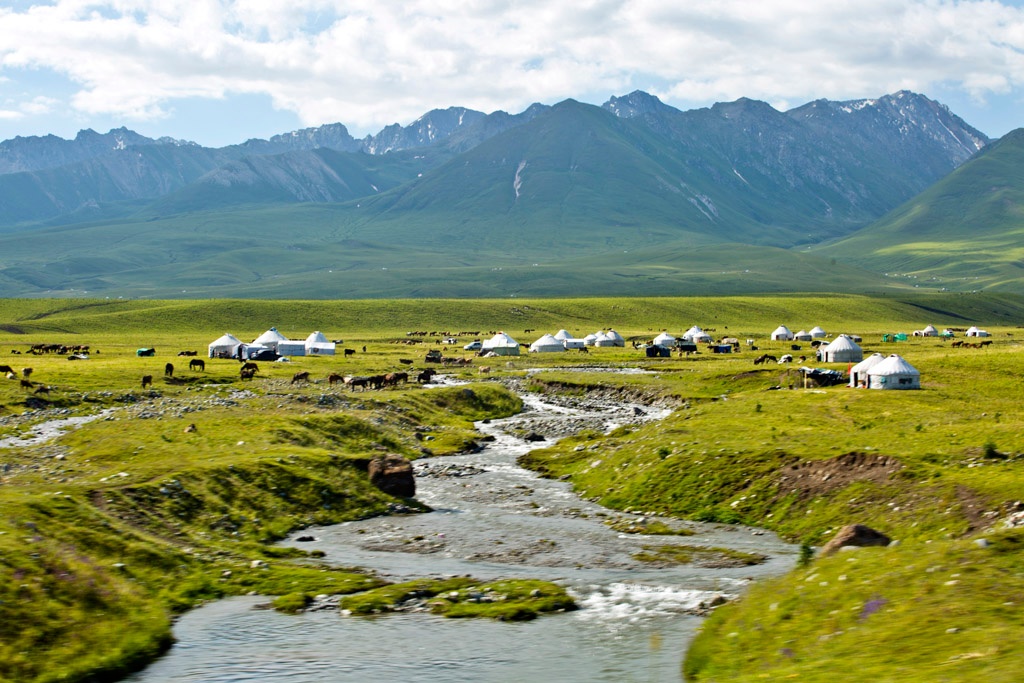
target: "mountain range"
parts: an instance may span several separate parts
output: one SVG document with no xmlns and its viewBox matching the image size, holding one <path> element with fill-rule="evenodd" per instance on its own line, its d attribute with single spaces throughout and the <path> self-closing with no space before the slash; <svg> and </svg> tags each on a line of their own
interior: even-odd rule
<svg viewBox="0 0 1024 683">
<path fill-rule="evenodd" d="M 863 291 L 931 284 L 963 290 L 955 257 L 966 251 L 932 249 L 932 261 L 916 261 L 934 280 L 878 276 L 904 263 L 889 247 L 907 232 L 883 227 L 947 184 L 970 176 L 970 169 L 994 154 L 1018 154 L 1011 135 L 995 144 L 936 101 L 905 91 L 875 99 L 844 102 L 818 100 L 785 112 L 747 98 L 684 112 L 640 91 L 595 106 L 569 100 L 550 106 L 536 104 L 519 114 L 479 112 L 457 107 L 429 112 L 408 126 L 393 125 L 357 141 L 340 122 L 216 149 L 168 138 L 150 139 L 123 128 L 103 134 L 83 130 L 73 141 L 51 136 L 13 139 L 0 143 L 0 296 L 201 296 L 324 297 L 471 296 L 841 290 Z M 972 240 L 945 222 L 941 240 Z M 981 286 L 1007 287 L 1002 274 Z M 929 223 L 914 228 L 920 233 L 939 229 Z M 1005 236 L 1009 220 L 993 231 Z"/>
</svg>

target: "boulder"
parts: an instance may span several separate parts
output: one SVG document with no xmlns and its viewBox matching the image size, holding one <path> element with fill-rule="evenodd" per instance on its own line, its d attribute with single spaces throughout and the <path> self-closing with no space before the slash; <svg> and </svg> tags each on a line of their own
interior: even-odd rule
<svg viewBox="0 0 1024 683">
<path fill-rule="evenodd" d="M 835 552 L 844 547 L 884 546 L 888 546 L 891 540 L 888 536 L 867 526 L 859 524 L 853 524 L 842 527 L 836 534 L 821 550 L 821 555 L 827 555 Z"/>
<path fill-rule="evenodd" d="M 391 453 L 375 456 L 369 463 L 368 471 L 370 482 L 382 491 L 391 495 L 402 497 L 414 497 L 416 489 L 412 463 L 401 455 Z"/>
</svg>

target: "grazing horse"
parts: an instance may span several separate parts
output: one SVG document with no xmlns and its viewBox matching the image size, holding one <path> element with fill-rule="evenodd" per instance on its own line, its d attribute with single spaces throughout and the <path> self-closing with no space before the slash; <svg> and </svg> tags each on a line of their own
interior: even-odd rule
<svg viewBox="0 0 1024 683">
<path fill-rule="evenodd" d="M 327 379 L 330 385 L 332 385 L 339 381 L 344 381 L 344 377 L 336 373 L 329 374 Z"/>
<path fill-rule="evenodd" d="M 416 379 L 418 383 L 430 383 L 432 379 L 438 372 L 432 368 L 428 368 L 418 374 Z"/>
<path fill-rule="evenodd" d="M 589 352 L 588 348 L 584 347 L 579 347 L 578 350 L 579 354 L 580 353 L 588 354 Z"/>
<path fill-rule="evenodd" d="M 251 368 L 242 367 L 240 370 L 240 380 L 251 380 L 255 374 L 255 370 Z"/>
<path fill-rule="evenodd" d="M 174 367 L 172 363 L 168 362 L 165 366 L 165 377 L 173 377 Z"/>
<path fill-rule="evenodd" d="M 189 361 L 189 370 L 200 370 L 205 371 L 205 360 L 196 358 Z"/>
<path fill-rule="evenodd" d="M 358 377 L 347 377 L 343 380 L 345 384 L 347 384 L 352 392 L 358 386 L 362 392 L 368 385 L 369 379 L 363 375 Z"/>
<path fill-rule="evenodd" d="M 293 384 L 300 381 L 303 382 L 308 382 L 310 377 L 309 372 L 307 371 L 302 371 L 294 374 L 292 378 L 290 383 Z"/>
<path fill-rule="evenodd" d="M 141 381 L 143 389 L 147 387 L 152 385 L 153 378 L 152 375 L 143 375 Z"/>
<path fill-rule="evenodd" d="M 356 353 L 355 349 L 346 349 L 348 348 L 344 349 L 344 356 L 350 356 L 355 354 Z"/>
</svg>

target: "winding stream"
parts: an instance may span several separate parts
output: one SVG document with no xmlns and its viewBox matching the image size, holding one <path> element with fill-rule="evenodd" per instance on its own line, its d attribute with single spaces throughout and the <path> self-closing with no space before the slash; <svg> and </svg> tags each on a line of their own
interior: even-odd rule
<svg viewBox="0 0 1024 683">
<path fill-rule="evenodd" d="M 294 683 L 417 681 L 427 683 L 539 681 L 680 681 L 683 652 L 701 621 L 702 606 L 718 596 L 735 597 L 751 580 L 784 572 L 794 564 L 796 551 L 769 533 L 745 527 L 686 524 L 698 534 L 688 537 L 655 537 L 616 533 L 603 522 L 610 518 L 637 518 L 608 510 L 575 496 L 565 482 L 544 480 L 514 464 L 518 456 L 536 446 L 507 433 L 525 428 L 552 439 L 584 427 L 657 419 L 660 414 L 632 405 L 558 406 L 528 394 L 523 414 L 477 427 L 495 438 L 479 453 L 416 461 L 418 498 L 435 509 L 434 513 L 383 517 L 301 531 L 285 543 L 323 550 L 329 563 L 367 567 L 392 580 L 470 574 L 478 578 L 533 577 L 560 582 L 572 591 L 582 609 L 522 623 L 446 619 L 425 613 L 403 613 L 371 618 L 343 616 L 336 610 L 311 611 L 294 617 L 252 608 L 267 599 L 255 596 L 224 600 L 187 613 L 175 626 L 176 645 L 160 660 L 126 680 L 137 683 L 287 681 Z M 758 566 L 716 568 L 687 565 L 657 568 L 636 561 L 632 555 L 651 543 L 724 547 L 768 555 L 768 561 Z M 298 542 L 299 536 L 313 536 L 314 542 Z"/>
</svg>

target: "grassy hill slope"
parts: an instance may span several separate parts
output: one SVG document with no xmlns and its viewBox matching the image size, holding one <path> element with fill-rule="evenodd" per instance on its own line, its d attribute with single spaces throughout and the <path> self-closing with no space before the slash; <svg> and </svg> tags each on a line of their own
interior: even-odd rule
<svg viewBox="0 0 1024 683">
<path fill-rule="evenodd" d="M 993 289 L 1020 292 L 1024 265 L 1024 129 L 1018 129 L 996 142 L 947 177 L 877 222 L 844 239 L 809 251 L 854 265 L 936 287 L 944 287 L 953 290 Z"/>
</svg>

